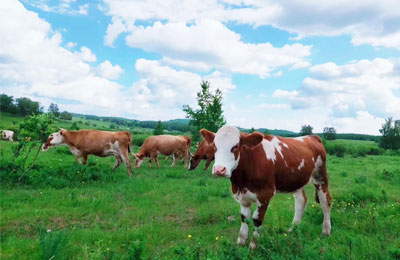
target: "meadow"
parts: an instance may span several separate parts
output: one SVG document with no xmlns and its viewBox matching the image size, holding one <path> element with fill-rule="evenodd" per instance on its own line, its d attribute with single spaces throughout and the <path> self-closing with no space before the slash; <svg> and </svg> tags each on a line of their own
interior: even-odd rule
<svg viewBox="0 0 400 260">
<path fill-rule="evenodd" d="M 142 167 L 134 170 L 134 178 L 128 178 L 124 165 L 113 171 L 114 158 L 101 158 L 90 156 L 88 166 L 79 165 L 66 147 L 58 147 L 40 153 L 36 164 L 19 182 L 10 171 L 13 144 L 0 140 L 0 259 L 48 259 L 53 255 L 57 255 L 52 259 L 400 259 L 400 156 L 385 152 L 379 155 L 369 155 L 370 147 L 378 149 L 374 142 L 337 140 L 326 142 L 326 146 L 344 145 L 345 150 L 342 156 L 329 155 L 327 164 L 333 201 L 332 210 L 332 233 L 330 237 L 321 236 L 323 214 L 319 204 L 315 203 L 314 189 L 311 185 L 306 188 L 308 200 L 302 223 L 293 232 L 288 232 L 294 212 L 294 200 L 291 194 L 277 194 L 271 201 L 262 230 L 262 237 L 257 250 L 236 246 L 236 240 L 240 226 L 240 215 L 239 204 L 232 198 L 229 180 L 213 177 L 210 171 L 203 171 L 204 161 L 195 171 L 188 171 L 181 163 L 173 168 L 169 167 L 173 160 L 160 160 L 161 168 L 147 168 L 147 162 Z M 352 153 L 354 149 L 367 150 L 366 154 Z"/>
</svg>

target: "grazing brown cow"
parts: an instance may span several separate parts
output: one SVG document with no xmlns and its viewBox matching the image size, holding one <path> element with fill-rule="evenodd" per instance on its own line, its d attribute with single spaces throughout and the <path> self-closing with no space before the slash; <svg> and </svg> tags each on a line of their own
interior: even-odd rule
<svg viewBox="0 0 400 260">
<path fill-rule="evenodd" d="M 192 155 L 189 166 L 189 170 L 193 170 L 196 169 L 199 164 L 202 160 L 206 160 L 206 165 L 204 171 L 208 169 L 209 166 L 214 159 L 215 150 L 213 142 L 212 144 L 208 143 L 203 137 L 203 140 L 198 144 L 196 152 Z"/>
<path fill-rule="evenodd" d="M 153 136 L 147 138 L 141 147 L 138 153 L 134 154 L 135 160 L 135 167 L 140 167 L 146 157 L 150 158 L 148 167 L 151 167 L 152 160 L 154 160 L 159 168 L 159 162 L 157 156 L 158 154 L 162 154 L 168 156 L 173 154 L 174 160 L 171 166 L 175 166 L 179 156 L 183 157 L 185 165 L 187 164 L 189 153 L 190 155 L 190 145 L 191 141 L 189 137 L 183 136 L 161 135 Z"/>
<path fill-rule="evenodd" d="M 231 181 L 231 189 L 236 200 L 240 203 L 242 222 L 237 243 L 241 245 L 245 244 L 248 236 L 248 225 L 246 220 L 250 219 L 251 205 L 254 201 L 258 205 L 253 215 L 253 221 L 255 228 L 250 245 L 251 249 L 256 247 L 256 243 L 267 209 L 270 200 L 276 192 L 293 193 L 295 201 L 295 213 L 292 225 L 300 223 L 304 211 L 307 198 L 303 187 L 311 181 L 316 189 L 317 200 L 321 205 L 324 215 L 322 234 L 330 235 L 331 229 L 330 213 L 331 205 L 331 197 L 329 191 L 326 164 L 326 153 L 320 138 L 316 136 L 309 136 L 294 138 L 284 138 L 276 136 L 265 136 L 257 132 L 247 135 L 241 134 L 237 128 L 230 126 L 222 126 L 216 134 L 202 128 L 202 133 L 208 143 L 214 143 L 216 151 L 213 172 L 216 176 L 229 177 Z"/>
<path fill-rule="evenodd" d="M 86 165 L 88 156 L 90 154 L 102 157 L 115 156 L 116 160 L 114 167 L 115 170 L 123 162 L 126 164 L 129 176 L 132 177 L 132 173 L 131 162 L 129 157 L 132 147 L 132 138 L 130 132 L 124 131 L 116 132 L 93 130 L 88 130 L 70 131 L 63 129 L 59 131 L 51 134 L 46 142 L 42 147 L 42 151 L 47 151 L 52 146 L 67 145 L 72 153 L 76 156 L 76 159 L 79 163 L 82 156 L 82 163 Z"/>
</svg>

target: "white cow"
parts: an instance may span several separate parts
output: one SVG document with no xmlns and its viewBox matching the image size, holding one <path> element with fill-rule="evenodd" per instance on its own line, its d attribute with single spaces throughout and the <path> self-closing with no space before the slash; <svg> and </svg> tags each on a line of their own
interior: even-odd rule
<svg viewBox="0 0 400 260">
<path fill-rule="evenodd" d="M 9 140 L 7 141 L 13 142 L 14 132 L 10 130 L 2 130 L 1 138 L 4 140 Z"/>
</svg>

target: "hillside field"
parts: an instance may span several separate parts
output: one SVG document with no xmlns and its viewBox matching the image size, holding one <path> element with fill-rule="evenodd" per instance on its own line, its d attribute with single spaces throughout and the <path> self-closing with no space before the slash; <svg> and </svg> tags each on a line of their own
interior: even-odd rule
<svg viewBox="0 0 400 260">
<path fill-rule="evenodd" d="M 0 140 L 0 259 L 46 259 L 45 252 L 52 252 L 60 255 L 52 259 L 400 259 L 400 156 L 385 154 L 381 155 L 355 154 L 345 152 L 343 157 L 329 155 L 327 164 L 333 201 L 332 210 L 332 233 L 330 237 L 321 236 L 323 214 L 319 204 L 315 203 L 314 189 L 310 184 L 306 189 L 308 200 L 302 223 L 293 232 L 288 232 L 294 213 L 294 200 L 291 194 L 277 194 L 271 201 L 262 230 L 262 236 L 258 248 L 252 252 L 246 247 L 237 246 L 236 241 L 240 226 L 240 206 L 231 196 L 229 180 L 213 177 L 210 171 L 203 171 L 204 162 L 194 171 L 189 171 L 181 164 L 171 169 L 172 160 L 160 160 L 161 168 L 147 168 L 147 162 L 143 163 L 142 168 L 134 169 L 134 177 L 130 179 L 127 175 L 125 166 L 121 165 L 119 169 L 113 171 L 114 157 L 101 158 L 90 156 L 88 166 L 79 165 L 66 147 L 53 148 L 46 152 L 40 152 L 36 166 L 24 176 L 22 184 L 18 184 L 9 167 L 12 157 L 12 143 Z M 343 145 L 347 150 L 377 148 L 375 142 L 361 141 L 337 140 L 327 142 L 326 146 Z M 251 222 L 249 235 L 254 228 Z"/>
</svg>

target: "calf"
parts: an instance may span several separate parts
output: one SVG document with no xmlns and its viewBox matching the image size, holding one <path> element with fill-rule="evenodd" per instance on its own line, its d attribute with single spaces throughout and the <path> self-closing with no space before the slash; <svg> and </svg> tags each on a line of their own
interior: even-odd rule
<svg viewBox="0 0 400 260">
<path fill-rule="evenodd" d="M 292 225 L 300 223 L 306 203 L 307 198 L 303 187 L 311 181 L 316 189 L 317 201 L 321 204 L 324 215 L 322 234 L 330 235 L 331 229 L 330 213 L 331 207 L 331 197 L 329 192 L 328 179 L 326 167 L 326 153 L 320 138 L 316 136 L 308 136 L 296 138 L 284 138 L 276 136 L 265 136 L 257 132 L 247 135 L 241 134 L 237 128 L 230 126 L 222 126 L 216 134 L 204 129 L 203 134 L 205 140 L 210 144 L 215 143 L 215 161 L 212 172 L 217 176 L 230 178 L 232 192 L 236 200 L 240 203 L 242 222 L 237 243 L 241 245 L 245 244 L 248 236 L 248 226 L 247 221 L 250 217 L 251 211 L 251 205 L 254 201 L 257 205 L 253 215 L 253 221 L 255 228 L 250 246 L 254 250 L 256 243 L 270 200 L 276 192 L 293 193 L 295 201 L 295 213 Z"/>
<path fill-rule="evenodd" d="M 10 130 L 2 130 L 1 137 L 3 140 L 7 140 L 11 142 L 13 142 L 14 132 Z"/>
<path fill-rule="evenodd" d="M 72 153 L 76 156 L 76 160 L 80 162 L 81 157 L 83 165 L 87 163 L 87 159 L 89 154 L 95 155 L 100 157 L 115 156 L 116 160 L 114 167 L 115 170 L 123 161 L 126 165 L 129 176 L 132 177 L 131 160 L 130 162 L 129 154 L 132 148 L 132 138 L 130 132 L 124 131 L 116 132 L 92 130 L 69 131 L 62 129 L 58 132 L 52 133 L 42 147 L 42 151 L 47 151 L 52 146 L 67 145 Z"/>
<path fill-rule="evenodd" d="M 135 167 L 140 167 L 146 157 L 150 158 L 148 167 L 151 167 L 152 160 L 154 160 L 159 168 L 159 162 L 157 156 L 158 154 L 162 154 L 168 156 L 173 155 L 174 160 L 171 166 L 175 166 L 178 159 L 179 155 L 183 156 L 184 163 L 186 166 L 190 152 L 190 145 L 191 141 L 189 137 L 178 136 L 166 135 L 158 135 L 156 136 L 152 136 L 147 138 L 141 147 L 139 152 L 136 154 L 134 154 L 135 160 Z"/>
</svg>

